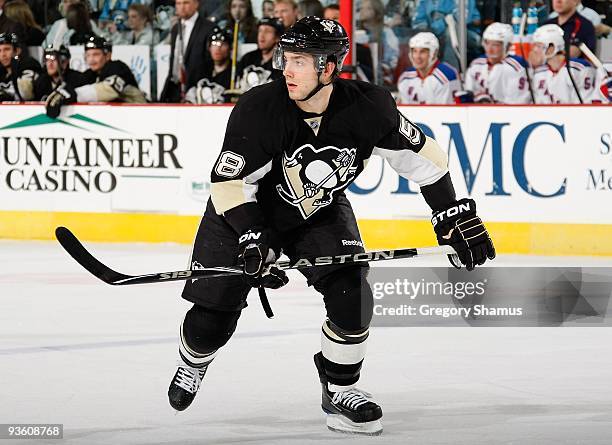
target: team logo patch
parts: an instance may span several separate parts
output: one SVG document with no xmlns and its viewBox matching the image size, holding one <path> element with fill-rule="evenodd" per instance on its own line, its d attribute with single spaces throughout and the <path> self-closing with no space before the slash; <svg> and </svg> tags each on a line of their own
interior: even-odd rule
<svg viewBox="0 0 612 445">
<path fill-rule="evenodd" d="M 283 200 L 299 208 L 304 219 L 308 218 L 318 210 L 332 203 L 334 192 L 344 189 L 354 178 L 357 170 L 355 163 L 356 159 L 356 149 L 342 149 L 331 146 L 315 149 L 311 144 L 306 144 L 297 149 L 290 157 L 285 153 L 282 161 L 284 176 L 287 188 L 280 184 L 276 186 L 277 191 Z"/>
<path fill-rule="evenodd" d="M 196 86 L 196 103 L 201 104 L 217 104 L 224 103 L 224 95 L 225 89 L 222 85 L 212 82 L 207 79 L 201 79 Z"/>
<path fill-rule="evenodd" d="M 244 69 L 243 74 L 240 81 L 240 89 L 245 92 L 256 86 L 262 85 L 267 83 L 271 81 L 271 77 L 272 73 L 264 68 L 253 65 L 250 65 Z"/>
<path fill-rule="evenodd" d="M 336 23 L 334 21 L 330 20 L 321 20 L 321 24 L 328 33 L 333 34 L 335 31 L 337 27 Z"/>
<path fill-rule="evenodd" d="M 413 145 L 418 146 L 421 141 L 421 133 L 417 127 L 416 127 L 407 119 L 400 113 L 400 125 L 399 130 L 402 135 Z"/>
</svg>

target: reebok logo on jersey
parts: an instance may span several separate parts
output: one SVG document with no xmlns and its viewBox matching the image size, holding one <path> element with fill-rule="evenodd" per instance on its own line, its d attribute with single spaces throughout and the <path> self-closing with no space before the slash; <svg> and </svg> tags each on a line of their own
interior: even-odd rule
<svg viewBox="0 0 612 445">
<path fill-rule="evenodd" d="M 363 243 L 362 241 L 354 240 L 344 240 L 343 238 L 342 243 L 342 245 L 345 246 L 356 246 L 363 247 Z"/>
<path fill-rule="evenodd" d="M 470 207 L 470 203 L 466 202 L 450 208 L 444 211 L 438 213 L 434 215 L 431 221 L 434 227 L 440 222 L 457 215 L 461 213 L 467 212 L 471 210 Z M 452 234 L 449 231 L 448 238 Z"/>
</svg>

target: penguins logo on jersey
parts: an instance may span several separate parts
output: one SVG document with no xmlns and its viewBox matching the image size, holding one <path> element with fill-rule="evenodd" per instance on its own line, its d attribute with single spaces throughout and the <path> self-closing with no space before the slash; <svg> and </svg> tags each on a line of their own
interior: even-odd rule
<svg viewBox="0 0 612 445">
<path fill-rule="evenodd" d="M 271 81 L 272 72 L 264 68 L 253 65 L 250 65 L 244 69 L 243 74 L 240 80 L 240 89 L 245 92 L 256 86 L 262 85 L 267 83 Z"/>
<path fill-rule="evenodd" d="M 224 98 L 223 93 L 225 92 L 225 88 L 222 86 L 205 78 L 200 80 L 199 80 L 196 86 L 196 103 L 201 104 L 217 104 L 224 103 Z"/>
<path fill-rule="evenodd" d="M 304 219 L 308 218 L 318 210 L 332 203 L 334 192 L 343 189 L 354 179 L 357 170 L 356 163 L 356 149 L 342 149 L 332 146 L 315 149 L 311 144 L 305 144 L 297 149 L 290 157 L 285 153 L 282 162 L 284 178 L 287 186 L 286 190 L 280 183 L 276 187 L 278 192 L 282 199 L 292 205 L 298 207 Z"/>
</svg>

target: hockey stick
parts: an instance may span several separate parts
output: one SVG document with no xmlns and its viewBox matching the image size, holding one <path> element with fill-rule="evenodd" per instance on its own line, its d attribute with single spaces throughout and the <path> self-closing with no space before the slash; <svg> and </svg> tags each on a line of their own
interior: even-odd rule
<svg viewBox="0 0 612 445">
<path fill-rule="evenodd" d="M 579 100 L 580 104 L 584 103 L 574 78 L 572 74 L 570 64 L 571 64 L 570 57 L 570 43 L 568 37 L 565 40 L 565 64 L 567 71 L 569 77 L 573 88 Z"/>
<path fill-rule="evenodd" d="M 67 252 L 71 256 L 84 268 L 99 279 L 110 285 L 124 285 L 158 283 L 196 279 L 234 276 L 243 274 L 241 267 L 207 267 L 190 270 L 185 270 L 137 275 L 129 275 L 115 271 L 96 259 L 82 244 L 70 230 L 64 227 L 57 227 L 55 232 L 57 240 Z M 324 256 L 309 258 L 302 258 L 292 261 L 279 261 L 274 264 L 279 270 L 300 269 L 329 265 L 339 265 L 360 264 L 366 262 L 411 258 L 419 256 L 434 255 L 452 255 L 456 253 L 451 246 L 437 246 L 435 247 L 394 249 L 332 256 Z"/>
<path fill-rule="evenodd" d="M 528 87 L 533 104 L 537 103 L 536 102 L 535 97 L 532 85 L 531 77 L 529 73 L 530 65 L 529 67 L 528 57 L 525 55 L 524 50 L 522 43 L 522 39 L 525 27 L 527 20 L 527 13 L 523 13 L 521 20 L 520 32 L 519 49 L 520 47 L 521 56 L 525 61 L 527 65 L 525 68 L 526 75 Z"/>
</svg>

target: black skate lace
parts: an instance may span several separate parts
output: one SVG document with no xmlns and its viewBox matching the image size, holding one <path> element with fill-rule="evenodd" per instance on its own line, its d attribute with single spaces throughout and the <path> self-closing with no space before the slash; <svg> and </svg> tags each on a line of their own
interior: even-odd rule
<svg viewBox="0 0 612 445">
<path fill-rule="evenodd" d="M 360 406 L 370 401 L 372 395 L 362 390 L 355 388 L 345 391 L 337 392 L 333 394 L 332 403 L 345 406 L 353 410 L 357 409 Z"/>
<path fill-rule="evenodd" d="M 206 370 L 206 368 L 199 369 L 195 368 L 180 366 L 178 370 L 175 380 L 176 385 L 180 387 L 193 394 L 198 390 L 200 386 Z"/>
</svg>

